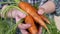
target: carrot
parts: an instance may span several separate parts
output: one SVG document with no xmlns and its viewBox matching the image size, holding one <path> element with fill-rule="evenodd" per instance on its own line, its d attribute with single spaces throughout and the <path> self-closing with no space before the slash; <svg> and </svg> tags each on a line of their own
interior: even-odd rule
<svg viewBox="0 0 60 34">
<path fill-rule="evenodd" d="M 38 15 L 36 11 L 37 11 L 35 8 L 28 3 L 24 2 L 20 2 L 19 5 L 19 7 L 25 11 L 30 15 L 32 16 L 35 21 L 41 25 L 49 32 L 49 31 L 46 25 L 39 15 Z"/>
<path fill-rule="evenodd" d="M 45 21 L 46 21 L 46 23 L 50 24 L 50 22 L 44 15 L 40 15 L 41 18 Z"/>
<path fill-rule="evenodd" d="M 28 29 L 31 34 L 38 34 L 38 32 L 36 26 L 35 26 L 33 18 L 29 15 L 29 17 L 28 15 L 25 19 L 25 23 L 33 25 L 29 28 Z"/>
</svg>

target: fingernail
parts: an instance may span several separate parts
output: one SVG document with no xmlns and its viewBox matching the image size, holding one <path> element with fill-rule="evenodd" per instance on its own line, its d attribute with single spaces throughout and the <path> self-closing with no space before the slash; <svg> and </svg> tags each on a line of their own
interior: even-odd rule
<svg viewBox="0 0 60 34">
<path fill-rule="evenodd" d="M 41 14 L 41 16 L 44 12 L 45 11 L 39 10 L 38 9 L 38 14 Z"/>
</svg>

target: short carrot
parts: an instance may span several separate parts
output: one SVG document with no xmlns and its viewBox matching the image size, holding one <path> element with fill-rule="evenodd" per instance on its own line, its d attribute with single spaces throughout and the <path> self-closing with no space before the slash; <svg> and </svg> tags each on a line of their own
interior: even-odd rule
<svg viewBox="0 0 60 34">
<path fill-rule="evenodd" d="M 31 34 L 38 34 L 38 32 L 36 26 L 35 26 L 33 18 L 29 15 L 25 18 L 25 23 L 30 24 L 31 24 L 31 27 L 29 28 L 28 29 Z"/>
<path fill-rule="evenodd" d="M 19 5 L 19 7 L 25 11 L 30 15 L 32 16 L 35 21 L 41 25 L 49 32 L 49 31 L 46 25 L 39 15 L 37 14 L 37 10 L 32 6 L 28 3 L 24 2 L 20 2 Z"/>
</svg>

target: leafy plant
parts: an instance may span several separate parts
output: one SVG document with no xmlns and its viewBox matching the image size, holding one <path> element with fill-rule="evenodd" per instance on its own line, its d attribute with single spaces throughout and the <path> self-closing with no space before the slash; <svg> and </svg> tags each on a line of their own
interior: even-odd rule
<svg viewBox="0 0 60 34">
<path fill-rule="evenodd" d="M 60 30 L 59 33 L 55 23 L 54 18 L 49 18 L 49 15 L 48 18 L 50 20 L 50 24 L 47 24 L 48 29 L 49 27 L 50 34 L 60 34 Z M 47 33 L 46 29 L 43 28 L 42 30 L 42 34 L 48 34 L 48 31 Z"/>
<path fill-rule="evenodd" d="M 17 25 L 23 22 L 23 18 L 22 20 L 20 20 L 16 25 L 13 20 L 11 25 L 11 19 L 9 20 L 10 19 L 6 19 L 2 18 L 4 19 L 0 18 L 0 34 L 16 34 L 16 31 Z"/>
</svg>

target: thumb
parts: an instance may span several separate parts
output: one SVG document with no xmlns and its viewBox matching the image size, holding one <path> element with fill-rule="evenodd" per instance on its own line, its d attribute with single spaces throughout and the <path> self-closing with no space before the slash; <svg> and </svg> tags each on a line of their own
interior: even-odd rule
<svg viewBox="0 0 60 34">
<path fill-rule="evenodd" d="M 26 14 L 23 13 L 19 11 L 18 10 L 17 15 L 19 15 L 19 17 L 24 18 L 26 17 Z"/>
<path fill-rule="evenodd" d="M 22 19 L 23 18 L 21 18 L 17 16 L 15 17 L 16 23 Z"/>
</svg>

